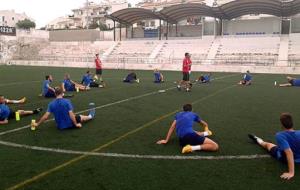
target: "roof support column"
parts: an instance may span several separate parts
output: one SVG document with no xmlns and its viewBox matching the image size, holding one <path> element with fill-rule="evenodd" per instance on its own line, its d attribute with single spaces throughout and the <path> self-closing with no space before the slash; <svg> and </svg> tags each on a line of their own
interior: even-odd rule
<svg viewBox="0 0 300 190">
<path fill-rule="evenodd" d="M 166 32 L 166 40 L 168 40 L 169 27 L 169 23 L 167 21 Z"/>
<path fill-rule="evenodd" d="M 131 38 L 133 38 L 134 37 L 133 24 L 131 26 Z"/>
<path fill-rule="evenodd" d="M 122 39 L 122 25 L 123 24 L 119 23 L 119 41 L 123 40 Z"/>
<path fill-rule="evenodd" d="M 161 24 L 161 18 L 159 21 L 159 40 L 161 40 L 162 27 Z"/>
<path fill-rule="evenodd" d="M 115 20 L 114 22 L 114 30 L 113 31 L 114 41 L 116 41 L 116 37 L 115 24 Z"/>
<path fill-rule="evenodd" d="M 177 22 L 175 26 L 176 28 L 176 37 L 178 37 L 178 24 Z"/>
<path fill-rule="evenodd" d="M 224 28 L 223 30 L 223 19 L 220 19 L 220 24 L 221 30 L 220 28 L 221 32 L 221 36 L 223 37 L 224 30 L 223 32 Z"/>
<path fill-rule="evenodd" d="M 205 27 L 204 21 L 205 23 L 204 17 L 201 18 L 202 22 L 202 38 L 204 35 L 204 25 Z"/>
</svg>

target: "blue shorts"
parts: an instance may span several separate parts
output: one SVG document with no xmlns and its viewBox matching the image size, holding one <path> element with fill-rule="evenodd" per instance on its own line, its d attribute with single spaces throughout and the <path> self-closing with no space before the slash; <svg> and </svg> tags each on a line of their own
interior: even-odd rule
<svg viewBox="0 0 300 190">
<path fill-rule="evenodd" d="M 43 96 L 47 98 L 51 98 L 56 97 L 54 92 L 50 90 L 48 90 L 46 94 Z"/>
<path fill-rule="evenodd" d="M 182 147 L 188 145 L 202 145 L 204 143 L 205 139 L 205 137 L 203 136 L 199 136 L 199 135 L 195 133 L 191 133 L 184 136 L 185 137 L 179 138 L 180 147 L 181 145 Z"/>
<path fill-rule="evenodd" d="M 299 87 L 300 85 L 300 79 L 294 79 L 295 80 L 292 80 L 291 84 L 293 85 L 291 86 L 295 86 Z"/>
<path fill-rule="evenodd" d="M 279 150 L 278 146 L 275 146 L 271 148 L 270 152 L 269 152 L 272 157 L 282 162 L 287 162 L 286 156 L 284 152 L 280 150 Z"/>
<path fill-rule="evenodd" d="M 66 88 L 66 91 L 76 91 L 75 84 L 72 84 L 70 87 Z"/>
</svg>

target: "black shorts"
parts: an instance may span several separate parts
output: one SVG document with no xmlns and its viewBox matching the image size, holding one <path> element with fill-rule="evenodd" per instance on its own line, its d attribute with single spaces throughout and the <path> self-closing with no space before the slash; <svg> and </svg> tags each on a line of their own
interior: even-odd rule
<svg viewBox="0 0 300 190">
<path fill-rule="evenodd" d="M 102 69 L 96 69 L 96 74 L 98 75 L 102 75 Z"/>
<path fill-rule="evenodd" d="M 10 120 L 11 119 L 15 119 L 16 115 L 15 116 L 15 111 L 14 111 L 11 109 L 10 108 L 10 113 L 8 117 L 9 118 L 0 119 L 0 121 L 4 121 L 6 119 Z"/>
<path fill-rule="evenodd" d="M 184 138 L 179 138 L 179 140 L 180 146 L 185 147 L 183 146 L 190 145 L 202 145 L 204 143 L 205 139 L 205 137 L 203 136 L 199 136 L 199 135 L 195 133 L 190 133 L 192 134 L 188 134 L 183 137 Z"/>
<path fill-rule="evenodd" d="M 77 123 L 81 123 L 81 119 L 80 115 L 76 115 L 75 118 Z"/>
<path fill-rule="evenodd" d="M 183 72 L 183 79 L 181 80 L 185 81 L 189 81 L 189 79 L 190 77 L 188 72 Z"/>
<path fill-rule="evenodd" d="M 272 157 L 282 162 L 287 162 L 286 156 L 284 152 L 280 150 L 279 150 L 278 146 L 274 146 L 273 149 L 272 147 L 269 153 Z"/>
</svg>

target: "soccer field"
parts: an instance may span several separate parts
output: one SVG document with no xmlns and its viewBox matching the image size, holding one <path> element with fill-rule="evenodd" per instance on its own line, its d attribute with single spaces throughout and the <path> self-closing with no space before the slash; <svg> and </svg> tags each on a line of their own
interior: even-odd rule
<svg viewBox="0 0 300 190">
<path fill-rule="evenodd" d="M 105 70 L 103 75 L 108 87 L 104 89 L 93 89 L 87 92 L 74 93 L 75 97 L 71 98 L 76 113 L 87 111 L 89 102 L 94 102 L 97 107 L 95 119 L 78 129 L 59 131 L 52 120 L 42 125 L 35 131 L 31 131 L 28 125 L 32 119 L 37 119 L 42 115 L 23 117 L 19 122 L 11 120 L 8 125 L 0 126 L 0 189 L 51 189 L 55 190 L 76 189 L 147 189 L 151 190 L 164 189 L 271 189 L 300 189 L 300 166 L 296 165 L 295 177 L 291 181 L 287 182 L 280 179 L 281 173 L 287 170 L 287 166 L 269 157 L 264 150 L 248 139 L 247 134 L 252 132 L 266 140 L 274 142 L 274 134 L 280 130 L 279 116 L 281 112 L 291 112 L 294 118 L 295 128 L 299 130 L 300 120 L 300 107 L 299 96 L 300 88 L 279 88 L 274 86 L 274 80 L 278 83 L 286 83 L 285 75 L 253 74 L 254 80 L 252 86 L 244 87 L 236 85 L 241 78 L 241 73 L 214 73 L 211 84 L 195 84 L 191 92 L 178 91 L 174 82 L 181 79 L 181 72 L 163 72 L 167 81 L 162 84 L 153 84 L 153 71 L 135 71 L 142 82 L 138 84 L 123 84 L 122 80 L 128 72 L 123 70 Z M 11 99 L 27 97 L 27 103 L 20 105 L 9 105 L 14 109 L 32 109 L 38 107 L 47 109 L 47 105 L 51 100 L 40 97 L 42 82 L 46 74 L 52 74 L 54 78 L 53 86 L 59 85 L 65 73 L 70 73 L 73 80 L 79 81 L 87 69 L 8 66 L 0 66 L 0 93 Z M 212 139 L 220 145 L 220 151 L 213 153 L 197 152 L 183 156 L 174 133 L 170 143 L 166 145 L 157 145 L 156 141 L 165 137 L 176 112 L 180 111 L 184 103 L 193 103 L 194 112 L 199 114 L 203 120 L 207 121 L 213 133 Z M 193 72 L 192 79 L 198 77 L 201 73 Z M 196 124 L 194 129 L 201 130 Z M 158 90 L 167 90 L 163 94 Z"/>
</svg>

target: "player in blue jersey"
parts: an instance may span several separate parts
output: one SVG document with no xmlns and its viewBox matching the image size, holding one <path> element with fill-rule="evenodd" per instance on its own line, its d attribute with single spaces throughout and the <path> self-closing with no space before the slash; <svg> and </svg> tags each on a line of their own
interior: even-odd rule
<svg viewBox="0 0 300 190">
<path fill-rule="evenodd" d="M 15 119 L 16 117 L 16 113 L 17 111 L 20 115 L 20 116 L 36 114 L 43 110 L 40 108 L 30 111 L 20 110 L 14 111 L 6 105 L 6 100 L 4 96 L 2 95 L 0 95 L 0 124 L 7 124 L 10 119 Z"/>
<path fill-rule="evenodd" d="M 136 73 L 132 72 L 128 74 L 123 80 L 123 82 L 128 83 L 135 83 L 133 82 L 139 83 L 140 81 L 137 77 Z"/>
<path fill-rule="evenodd" d="M 218 144 L 212 140 L 206 137 L 212 135 L 212 133 L 208 128 L 208 124 L 197 115 L 196 113 L 192 112 L 192 105 L 190 104 L 185 104 L 183 107 L 183 112 L 180 112 L 176 114 L 175 119 L 172 124 L 169 130 L 165 139 L 161 140 L 158 141 L 157 144 L 167 144 L 169 141 L 172 134 L 175 129 L 176 131 L 177 137 L 179 138 L 179 142 L 181 147 L 183 147 L 182 149 L 182 153 L 188 153 L 199 150 L 208 151 L 217 151 L 218 149 Z M 195 122 L 199 124 L 204 127 L 204 132 L 200 132 L 193 130 L 193 123 Z"/>
<path fill-rule="evenodd" d="M 92 73 L 91 75 L 90 71 L 87 71 L 85 75 L 82 77 L 82 81 L 81 83 L 86 87 L 91 87 L 104 88 L 105 86 L 105 84 L 104 83 L 100 84 L 96 82 L 93 78 Z"/>
<path fill-rule="evenodd" d="M 94 107 L 90 109 L 89 115 L 85 116 L 86 115 L 75 115 L 73 111 L 73 107 L 70 100 L 66 99 L 63 98 L 63 92 L 61 88 L 56 88 L 55 91 L 56 99 L 49 103 L 47 112 L 44 114 L 38 122 L 34 124 L 36 128 L 37 127 L 45 121 L 47 120 L 51 113 L 53 114 L 56 122 L 57 126 L 58 129 L 77 128 L 81 128 L 83 122 L 87 122 L 95 117 L 95 109 Z M 94 103 L 89 105 L 94 106 Z"/>
<path fill-rule="evenodd" d="M 42 95 L 47 98 L 51 98 L 55 97 L 55 89 L 52 87 L 50 85 L 53 80 L 53 79 L 52 75 L 48 75 L 44 77 L 46 78 L 45 79 L 43 83 L 42 90 Z"/>
<path fill-rule="evenodd" d="M 76 87 L 77 88 L 81 91 L 85 91 L 91 89 L 87 86 L 84 86 L 75 82 L 76 81 L 71 80 L 70 76 L 69 74 L 65 74 L 64 79 L 62 82 L 61 88 L 63 89 L 63 92 L 70 91 L 76 91 Z"/>
<path fill-rule="evenodd" d="M 296 87 L 300 87 L 300 78 L 296 79 L 298 78 L 294 78 L 289 76 L 287 77 L 288 83 L 284 84 L 280 84 L 279 87 L 290 87 L 295 86 Z"/>
<path fill-rule="evenodd" d="M 160 83 L 164 82 L 164 77 L 162 73 L 157 69 L 155 69 L 154 72 L 154 83 Z"/>
<path fill-rule="evenodd" d="M 211 74 L 210 73 L 208 74 L 200 76 L 197 80 L 196 78 L 196 82 L 203 83 L 209 83 L 211 79 Z"/>
<path fill-rule="evenodd" d="M 243 78 L 238 84 L 247 86 L 252 84 L 252 75 L 251 75 L 249 70 L 245 73 L 247 74 L 244 74 Z"/>
<path fill-rule="evenodd" d="M 254 141 L 254 142 L 258 144 L 269 152 L 271 156 L 280 161 L 287 162 L 288 167 L 288 171 L 283 173 L 280 177 L 283 179 L 287 179 L 287 180 L 291 179 L 294 175 L 295 171 L 294 172 L 295 164 L 295 163 L 299 164 L 300 162 L 300 130 L 294 130 L 293 125 L 293 120 L 291 114 L 287 113 L 282 113 L 280 117 L 280 121 L 283 129 L 283 131 L 277 133 L 275 137 L 276 139 L 277 145 L 276 145 L 272 143 L 263 141 L 264 140 L 252 134 L 247 135 Z"/>
</svg>

